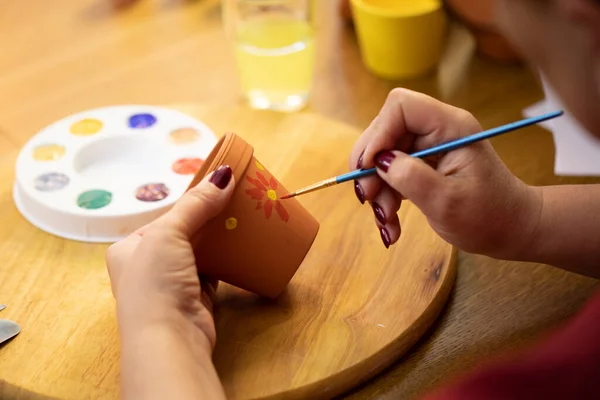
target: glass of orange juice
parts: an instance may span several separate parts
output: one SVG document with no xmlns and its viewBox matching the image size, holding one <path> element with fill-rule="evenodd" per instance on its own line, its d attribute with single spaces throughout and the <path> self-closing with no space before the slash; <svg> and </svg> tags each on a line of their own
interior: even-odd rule
<svg viewBox="0 0 600 400">
<path fill-rule="evenodd" d="M 261 109 L 269 109 L 281 111 L 294 111 L 304 108 L 309 100 L 313 78 L 315 53 L 314 36 L 310 10 L 310 0 L 223 0 L 223 13 L 226 30 L 234 45 L 235 55 L 243 93 L 251 107 Z"/>
</svg>

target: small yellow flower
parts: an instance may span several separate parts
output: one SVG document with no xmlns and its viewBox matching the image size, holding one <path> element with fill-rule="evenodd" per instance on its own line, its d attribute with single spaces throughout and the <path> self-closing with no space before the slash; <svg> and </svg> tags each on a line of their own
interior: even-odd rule
<svg viewBox="0 0 600 400">
<path fill-rule="evenodd" d="M 232 218 L 228 218 L 225 222 L 225 225 L 227 230 L 232 230 L 236 228 L 238 224 L 238 222 L 236 218 L 230 217 Z"/>
<path fill-rule="evenodd" d="M 246 174 L 246 180 L 253 185 L 244 192 L 249 195 L 252 199 L 257 201 L 256 210 L 264 210 L 265 216 L 269 220 L 274 209 L 284 223 L 289 221 L 289 214 L 278 197 L 277 193 L 278 183 L 273 177 L 259 171 L 256 171 L 256 179 Z"/>
</svg>

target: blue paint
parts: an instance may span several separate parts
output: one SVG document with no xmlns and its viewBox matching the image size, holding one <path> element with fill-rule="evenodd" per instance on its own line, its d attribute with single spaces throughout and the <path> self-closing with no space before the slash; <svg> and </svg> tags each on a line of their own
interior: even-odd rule
<svg viewBox="0 0 600 400">
<path fill-rule="evenodd" d="M 129 127 L 137 129 L 141 129 L 150 127 L 155 124 L 157 120 L 156 117 L 151 114 L 145 113 L 140 114 L 136 114 L 132 115 L 129 119 Z"/>
<path fill-rule="evenodd" d="M 465 137 L 421 151 L 409 155 L 416 158 L 422 158 L 444 152 L 446 152 L 469 145 L 473 143 L 487 139 L 547 120 L 563 115 L 563 110 L 553 112 L 511 123 L 495 128 Z M 336 177 L 336 183 L 342 183 L 348 181 L 353 180 L 372 175 L 376 173 L 376 168 L 370 168 L 372 169 L 357 170 Z"/>
</svg>

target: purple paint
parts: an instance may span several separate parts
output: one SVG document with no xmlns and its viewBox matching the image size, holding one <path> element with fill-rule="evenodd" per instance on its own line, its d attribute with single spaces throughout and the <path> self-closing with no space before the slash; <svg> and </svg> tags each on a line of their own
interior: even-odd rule
<svg viewBox="0 0 600 400">
<path fill-rule="evenodd" d="M 153 183 L 139 187 L 136 192 L 136 198 L 141 201 L 148 202 L 153 202 L 162 200 L 168 196 L 170 192 L 166 185 L 161 183 Z"/>
</svg>

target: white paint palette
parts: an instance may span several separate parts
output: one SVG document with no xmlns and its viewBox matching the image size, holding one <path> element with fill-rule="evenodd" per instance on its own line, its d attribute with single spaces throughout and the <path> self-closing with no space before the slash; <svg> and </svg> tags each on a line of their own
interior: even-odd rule
<svg viewBox="0 0 600 400">
<path fill-rule="evenodd" d="M 46 127 L 29 140 L 20 152 L 16 165 L 16 177 L 13 192 L 14 201 L 22 215 L 35 226 L 49 233 L 68 239 L 89 242 L 115 242 L 167 211 L 186 190 L 193 177 L 217 142 L 215 134 L 201 121 L 175 110 L 153 106 L 124 105 L 89 110 L 69 116 Z"/>
</svg>

